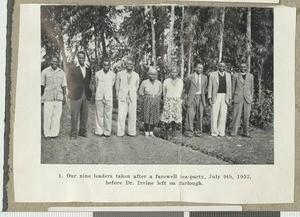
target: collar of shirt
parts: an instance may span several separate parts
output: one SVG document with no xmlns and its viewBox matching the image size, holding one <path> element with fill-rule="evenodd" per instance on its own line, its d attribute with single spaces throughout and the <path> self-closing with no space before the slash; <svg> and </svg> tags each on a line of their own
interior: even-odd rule
<svg viewBox="0 0 300 217">
<path fill-rule="evenodd" d="M 50 66 L 50 70 L 54 72 L 58 72 L 60 70 L 58 66 L 55 70 Z"/>
<path fill-rule="evenodd" d="M 225 74 L 225 72 L 220 72 L 219 70 L 219 75 L 222 76 L 226 75 Z"/>
<path fill-rule="evenodd" d="M 246 73 L 241 73 L 241 75 L 246 75 Z"/>
<path fill-rule="evenodd" d="M 77 62 L 76 63 L 76 67 L 78 67 L 82 68 L 85 67 L 85 68 L 89 67 L 89 66 L 87 62 L 85 62 L 83 67 Z"/>
</svg>

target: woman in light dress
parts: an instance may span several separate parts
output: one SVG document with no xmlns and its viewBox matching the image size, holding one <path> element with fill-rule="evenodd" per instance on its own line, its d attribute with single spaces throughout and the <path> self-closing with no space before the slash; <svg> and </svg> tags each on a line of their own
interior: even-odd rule
<svg viewBox="0 0 300 217">
<path fill-rule="evenodd" d="M 148 79 L 144 80 L 141 85 L 139 89 L 139 95 L 140 95 L 142 99 L 141 114 L 141 119 L 143 123 L 144 121 L 145 135 L 146 137 L 150 137 L 148 136 L 154 137 L 153 130 L 154 132 L 154 127 L 156 126 L 160 119 L 160 103 L 162 91 L 162 86 L 161 82 L 157 79 L 157 72 L 154 68 L 150 67 L 148 71 Z"/>
<path fill-rule="evenodd" d="M 182 120 L 182 107 L 183 87 L 183 83 L 182 79 L 178 78 L 178 72 L 176 67 L 173 67 L 170 73 L 170 78 L 167 78 L 163 83 L 163 91 L 164 101 L 163 112 L 162 116 L 161 121 L 165 123 L 166 134 L 167 140 L 169 137 L 169 130 L 171 126 L 171 130 L 172 128 L 171 134 L 174 138 L 176 130 L 176 124 L 181 124 Z"/>
</svg>

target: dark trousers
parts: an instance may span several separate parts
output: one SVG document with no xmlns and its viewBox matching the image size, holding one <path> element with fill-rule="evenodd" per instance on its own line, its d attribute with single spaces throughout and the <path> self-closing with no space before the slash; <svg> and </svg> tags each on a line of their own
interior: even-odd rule
<svg viewBox="0 0 300 217">
<path fill-rule="evenodd" d="M 86 97 L 85 92 L 84 90 L 82 96 L 80 99 L 76 100 L 70 100 L 71 110 L 71 135 L 77 135 L 78 123 L 78 119 L 80 119 L 79 129 L 78 134 L 81 135 L 86 135 L 87 133 L 87 128 L 86 130 L 88 115 L 88 103 Z"/>
<path fill-rule="evenodd" d="M 199 95 L 195 95 L 192 105 L 187 107 L 186 120 L 186 131 L 193 132 L 194 132 L 194 121 L 196 115 L 196 129 L 195 130 L 201 133 L 202 133 L 202 124 L 204 106 L 203 105 L 201 94 Z"/>
<path fill-rule="evenodd" d="M 251 110 L 251 104 L 249 104 L 244 100 L 240 103 L 234 103 L 233 108 L 233 125 L 231 133 L 231 135 L 237 135 L 238 129 L 240 125 L 242 112 L 243 114 L 243 133 L 247 135 L 249 135 L 249 121 Z"/>
</svg>

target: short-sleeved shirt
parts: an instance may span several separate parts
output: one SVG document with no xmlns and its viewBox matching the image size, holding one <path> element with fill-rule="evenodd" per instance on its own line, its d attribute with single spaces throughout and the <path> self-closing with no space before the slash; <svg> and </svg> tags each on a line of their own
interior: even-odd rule
<svg viewBox="0 0 300 217">
<path fill-rule="evenodd" d="M 145 95 L 153 96 L 159 94 L 160 90 L 162 85 L 161 82 L 156 79 L 153 84 L 149 79 L 143 81 L 140 87 L 140 92 L 141 92 Z"/>
<path fill-rule="evenodd" d="M 102 100 L 103 98 L 107 100 L 112 100 L 113 96 L 113 87 L 115 83 L 115 80 L 116 76 L 114 72 L 110 71 L 110 70 L 106 73 L 102 70 L 95 72 L 96 84 L 97 86 L 95 98 L 97 100 Z"/>
<path fill-rule="evenodd" d="M 44 93 L 42 97 L 42 101 L 63 101 L 63 90 L 62 88 L 67 86 L 66 77 L 65 72 L 59 68 L 55 69 L 54 71 L 50 65 L 49 67 L 43 70 L 41 74 L 41 85 L 44 86 Z"/>
<path fill-rule="evenodd" d="M 168 78 L 164 81 L 163 86 L 163 90 L 165 97 L 169 97 L 180 98 L 183 90 L 183 83 L 182 79 L 178 78 L 177 77 L 175 81 L 170 78 Z"/>
</svg>

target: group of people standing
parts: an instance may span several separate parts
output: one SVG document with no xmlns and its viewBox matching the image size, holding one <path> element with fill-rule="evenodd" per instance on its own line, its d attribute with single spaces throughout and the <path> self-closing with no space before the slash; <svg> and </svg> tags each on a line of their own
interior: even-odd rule
<svg viewBox="0 0 300 217">
<path fill-rule="evenodd" d="M 243 136 L 250 137 L 249 130 L 249 120 L 253 95 L 253 75 L 247 72 L 247 66 L 244 62 L 240 64 L 240 72 L 231 76 L 226 70 L 225 62 L 220 62 L 216 71 L 211 72 L 208 77 L 203 74 L 203 66 L 200 62 L 195 64 L 193 74 L 188 75 L 184 81 L 178 77 L 178 71 L 176 67 L 172 68 L 168 77 L 162 84 L 157 78 L 157 71 L 151 66 L 148 71 L 148 78 L 140 83 L 140 75 L 133 70 L 134 66 L 133 61 L 129 59 L 126 62 L 126 69 L 115 74 L 111 69 L 109 58 L 103 58 L 102 63 L 102 69 L 96 72 L 93 83 L 95 87 L 95 135 L 107 137 L 111 136 L 113 101 L 113 88 L 115 87 L 118 104 L 117 136 L 121 137 L 125 136 L 125 124 L 127 118 L 127 136 L 136 136 L 137 105 L 138 97 L 140 104 L 140 118 L 144 125 L 145 137 L 153 136 L 154 127 L 161 121 L 165 124 L 166 134 L 171 130 L 171 136 L 175 135 L 177 125 L 182 123 L 182 108 L 186 107 L 185 131 L 184 135 L 189 137 L 202 135 L 202 125 L 203 113 L 207 103 L 211 105 L 211 136 L 225 136 L 225 130 L 227 115 L 227 108 L 233 103 L 233 124 L 230 136 L 236 136 L 240 123 L 242 112 L 243 114 Z M 77 55 L 78 62 L 66 75 L 58 66 L 59 58 L 55 56 L 52 57 L 50 66 L 42 71 L 41 85 L 42 89 L 42 100 L 44 104 L 44 134 L 46 138 L 54 138 L 58 136 L 62 111 L 62 106 L 69 98 L 71 110 L 71 129 L 70 138 L 75 140 L 78 136 L 87 137 L 88 102 L 92 97 L 91 83 L 92 79 L 92 71 L 85 63 L 86 54 L 81 51 Z M 161 103 L 163 98 L 163 111 L 160 113 Z"/>
</svg>

